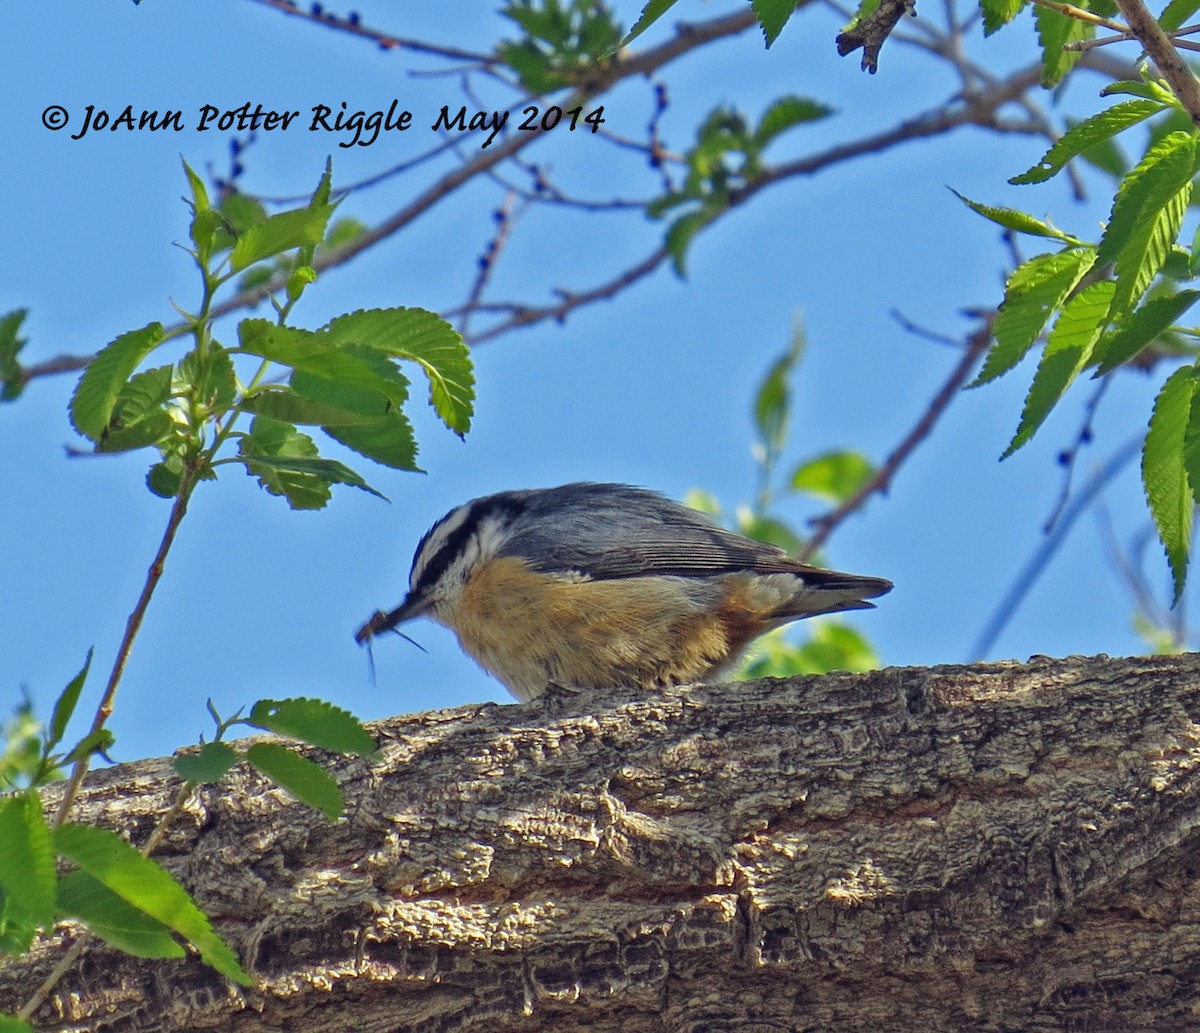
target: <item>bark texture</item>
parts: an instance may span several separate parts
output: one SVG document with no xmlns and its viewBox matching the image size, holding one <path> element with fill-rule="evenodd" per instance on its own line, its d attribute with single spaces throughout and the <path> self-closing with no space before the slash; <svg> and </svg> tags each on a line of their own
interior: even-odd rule
<svg viewBox="0 0 1200 1033">
<path fill-rule="evenodd" d="M 1200 657 L 1132 659 L 1078 658 L 679 688 L 649 697 L 615 691 L 514 706 L 481 705 L 399 718 L 379 724 L 385 762 L 339 761 L 348 817 L 332 825 L 246 770 L 198 795 L 157 854 L 190 888 L 260 984 L 250 992 L 229 985 L 197 961 L 145 962 L 94 944 L 35 1017 L 39 1030 L 568 1031 L 1068 1031 L 1200 1030 Z M 77 816 L 143 840 L 177 784 L 164 759 L 119 766 L 90 776 Z M 34 955 L 0 964 L 0 1010 L 16 1008 L 50 971 L 75 931 L 66 927 Z"/>
</svg>

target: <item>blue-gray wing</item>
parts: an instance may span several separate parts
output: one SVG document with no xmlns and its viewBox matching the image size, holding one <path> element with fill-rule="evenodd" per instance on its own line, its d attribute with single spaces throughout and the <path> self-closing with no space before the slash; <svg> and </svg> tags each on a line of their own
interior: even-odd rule
<svg viewBox="0 0 1200 1033">
<path fill-rule="evenodd" d="M 781 550 L 721 528 L 704 515 L 647 490 L 619 484 L 571 484 L 525 496 L 530 519 L 521 521 L 525 528 L 505 545 L 503 553 L 523 557 L 533 568 L 548 573 L 574 572 L 596 580 L 659 575 L 703 577 L 738 571 L 796 573 L 812 588 L 852 590 L 865 599 L 883 594 L 892 587 L 887 580 L 824 570 L 798 563 Z"/>
</svg>

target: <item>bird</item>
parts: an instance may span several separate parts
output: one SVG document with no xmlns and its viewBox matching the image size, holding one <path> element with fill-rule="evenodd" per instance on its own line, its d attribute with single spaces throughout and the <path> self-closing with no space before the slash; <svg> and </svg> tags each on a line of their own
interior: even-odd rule
<svg viewBox="0 0 1200 1033">
<path fill-rule="evenodd" d="M 890 580 L 816 568 L 799 562 L 780 549 L 725 529 L 703 514 L 651 490 L 626 484 L 579 482 L 548 488 L 504 491 L 471 500 L 448 512 L 427 531 L 415 549 L 406 597 L 393 610 L 374 613 L 354 635 L 360 646 L 412 619 L 426 616 L 454 632 L 462 649 L 522 702 L 531 701 L 553 687 L 576 691 L 623 687 L 652 690 L 718 678 L 732 669 L 753 639 L 800 618 L 874 607 L 868 600 L 891 591 Z"/>
</svg>

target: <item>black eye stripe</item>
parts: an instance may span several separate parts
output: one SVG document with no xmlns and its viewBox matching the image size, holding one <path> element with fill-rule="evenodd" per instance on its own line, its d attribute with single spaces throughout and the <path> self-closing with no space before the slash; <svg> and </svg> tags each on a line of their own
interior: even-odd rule
<svg viewBox="0 0 1200 1033">
<path fill-rule="evenodd" d="M 448 536 L 436 553 L 429 558 L 417 584 L 412 586 L 410 594 L 420 597 L 429 590 L 464 551 L 470 538 L 477 532 L 481 521 L 488 516 L 495 516 L 511 521 L 528 507 L 513 496 L 497 495 L 474 500 L 471 504 L 463 520 Z M 453 513 L 437 522 L 421 539 L 414 554 L 414 566 L 433 535 Z"/>
</svg>

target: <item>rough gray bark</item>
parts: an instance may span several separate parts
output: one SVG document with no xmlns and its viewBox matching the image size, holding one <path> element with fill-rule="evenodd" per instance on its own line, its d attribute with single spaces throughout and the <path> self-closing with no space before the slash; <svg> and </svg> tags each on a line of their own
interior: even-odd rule
<svg viewBox="0 0 1200 1033">
<path fill-rule="evenodd" d="M 478 705 L 382 722 L 385 762 L 339 761 L 349 816 L 332 825 L 246 771 L 198 796 L 157 855 L 186 882 L 260 983 L 252 992 L 231 987 L 195 960 L 150 963 L 94 945 L 35 1018 L 42 1030 L 566 1031 L 1003 1030 L 1194 1030 L 1200 1027 L 1200 736 L 1200 657 L 1133 659 L 1080 658 L 681 688 L 650 697 L 613 692 L 518 706 Z M 177 784 L 163 759 L 101 771 L 90 778 L 77 816 L 144 838 Z M 70 929 L 31 957 L 0 964 L 0 1009 L 13 1009 L 52 968 Z"/>
</svg>

